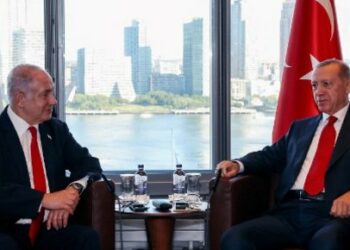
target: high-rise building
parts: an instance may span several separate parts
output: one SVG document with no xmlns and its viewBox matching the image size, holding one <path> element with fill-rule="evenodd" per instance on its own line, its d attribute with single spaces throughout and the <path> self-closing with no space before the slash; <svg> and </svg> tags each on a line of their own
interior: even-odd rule
<svg viewBox="0 0 350 250">
<path fill-rule="evenodd" d="M 37 65 L 41 66 L 44 65 L 44 51 L 45 53 L 44 44 L 44 34 L 43 30 L 31 30 L 22 28 L 17 30 L 12 33 L 12 43 L 13 47 L 12 54 L 12 65 L 17 65 L 21 63 L 28 63 Z"/>
<path fill-rule="evenodd" d="M 258 79 L 269 80 L 277 80 L 278 76 L 275 74 L 278 72 L 277 69 L 277 63 L 271 62 L 263 62 L 259 64 L 258 69 Z"/>
<path fill-rule="evenodd" d="M 38 14 L 37 10 L 43 8 L 43 1 L 31 0 L 0 0 L 0 40 L 1 65 L 0 72 L 0 88 L 3 89 L 1 99 L 5 103 L 7 90 L 6 87 L 6 79 L 9 72 L 17 63 L 29 63 L 36 64 L 42 67 L 44 66 L 44 32 L 43 13 Z"/>
<path fill-rule="evenodd" d="M 132 77 L 132 81 L 136 94 L 144 94 L 150 91 L 150 81 L 152 70 L 152 57 L 151 48 L 148 46 L 146 46 L 145 35 L 140 36 L 140 32 L 143 34 L 147 33 L 140 29 L 140 23 L 134 20 L 131 25 L 124 28 L 124 55 L 131 58 Z"/>
<path fill-rule="evenodd" d="M 150 83 L 152 71 L 152 57 L 151 48 L 147 46 L 148 47 L 141 47 L 139 48 L 138 57 L 138 82 L 135 86 L 134 84 L 136 93 L 140 94 L 144 94 L 150 92 Z"/>
<path fill-rule="evenodd" d="M 139 22 L 138 22 L 134 20 L 131 25 L 124 28 L 124 54 L 125 56 L 129 56 L 131 59 L 132 82 L 136 91 L 137 88 L 138 78 L 138 63 L 139 41 Z M 138 91 L 135 92 L 138 93 Z"/>
<path fill-rule="evenodd" d="M 203 18 L 197 18 L 183 25 L 183 72 L 185 79 L 185 90 L 187 94 L 194 95 L 203 95 L 203 32 Z"/>
<path fill-rule="evenodd" d="M 250 83 L 248 80 L 244 79 L 231 78 L 231 95 L 232 99 L 236 100 L 240 100 L 242 101 L 247 99 L 251 97 L 250 90 Z"/>
<path fill-rule="evenodd" d="M 166 74 L 174 74 L 178 75 L 182 74 L 182 61 L 179 59 L 172 60 L 156 59 L 154 65 L 154 69 L 153 69 L 155 73 Z"/>
<path fill-rule="evenodd" d="M 170 73 L 163 73 L 165 74 L 157 73 L 153 73 L 152 76 L 152 91 L 162 91 L 180 95 L 185 94 L 185 85 L 184 76 Z"/>
<path fill-rule="evenodd" d="M 231 6 L 231 78 L 245 79 L 245 49 L 246 44 L 245 29 L 245 22 L 246 21 L 242 20 L 241 0 L 235 0 Z"/>
<path fill-rule="evenodd" d="M 77 66 L 77 70 L 76 77 L 77 75 L 76 82 L 76 92 L 84 94 L 85 92 L 85 48 L 81 48 L 77 50 L 77 63 L 76 68 Z"/>
<path fill-rule="evenodd" d="M 182 73 L 182 69 L 181 60 L 167 60 L 157 59 L 154 66 L 153 71 L 151 82 L 151 87 L 152 91 L 162 91 L 180 95 L 185 94 L 185 84 L 184 77 Z"/>
<path fill-rule="evenodd" d="M 283 3 L 281 12 L 280 27 L 280 47 L 279 62 L 280 80 L 282 77 L 285 62 L 285 58 L 287 50 L 289 39 L 290 30 L 292 21 L 293 14 L 294 10 L 295 0 L 285 0 Z"/>
<path fill-rule="evenodd" d="M 78 50 L 77 69 L 77 92 L 88 95 L 100 95 L 120 97 L 126 99 L 132 99 L 134 94 L 131 81 L 131 66 L 129 58 L 122 56 L 112 55 L 109 50 L 105 49 L 82 48 Z M 126 96 L 119 96 L 124 94 Z"/>
</svg>

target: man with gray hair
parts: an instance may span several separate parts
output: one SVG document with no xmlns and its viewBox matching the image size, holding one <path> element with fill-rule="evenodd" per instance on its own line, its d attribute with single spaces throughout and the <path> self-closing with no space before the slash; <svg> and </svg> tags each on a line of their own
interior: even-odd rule
<svg viewBox="0 0 350 250">
<path fill-rule="evenodd" d="M 275 193 L 275 206 L 263 216 L 234 226 L 224 233 L 221 243 L 221 250 L 278 249 L 293 246 L 306 248 L 310 250 L 350 249 L 350 115 L 349 104 L 350 82 L 350 71 L 348 65 L 341 61 L 334 59 L 329 59 L 318 64 L 312 75 L 311 86 L 315 102 L 320 112 L 319 115 L 296 121 L 292 124 L 287 134 L 274 144 L 259 151 L 253 152 L 233 161 L 223 161 L 218 164 L 218 169 L 222 171 L 223 176 L 230 177 L 240 174 L 264 174 L 278 173 L 280 178 Z"/>
<path fill-rule="evenodd" d="M 101 167 L 98 159 L 91 156 L 88 150 L 77 143 L 64 122 L 52 117 L 53 108 L 57 103 L 54 93 L 54 88 L 51 76 L 44 70 L 37 66 L 28 64 L 23 64 L 15 67 L 8 76 L 8 94 L 10 103 L 0 115 L 0 237 L 1 249 L 89 249 L 93 250 L 101 249 L 97 233 L 91 228 L 71 223 L 70 218 L 79 203 L 80 195 L 86 186 L 88 172 L 102 173 Z M 70 171 L 70 177 L 66 176 L 66 171 Z"/>
</svg>

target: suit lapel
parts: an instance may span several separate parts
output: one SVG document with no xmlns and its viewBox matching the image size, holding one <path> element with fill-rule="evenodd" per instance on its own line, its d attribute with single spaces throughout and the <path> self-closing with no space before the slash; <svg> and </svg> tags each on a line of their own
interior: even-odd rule
<svg viewBox="0 0 350 250">
<path fill-rule="evenodd" d="M 54 180 L 55 180 L 54 175 L 54 167 L 55 151 L 54 147 L 55 147 L 52 133 L 50 132 L 47 124 L 40 124 L 39 127 L 40 136 L 41 140 L 42 148 L 45 164 L 46 172 L 48 180 L 50 186 L 50 190 L 52 190 L 55 185 Z"/>
<path fill-rule="evenodd" d="M 315 133 L 320 121 L 322 117 L 323 116 L 319 115 L 315 117 L 306 121 L 301 128 L 304 131 L 299 131 L 300 137 L 296 138 L 297 142 L 295 143 L 297 144 L 300 151 L 296 152 L 295 157 L 295 164 L 296 168 L 294 168 L 295 170 L 295 177 L 298 175 L 305 159 L 313 139 Z"/>
<path fill-rule="evenodd" d="M 27 165 L 22 147 L 20 141 L 13 125 L 8 116 L 7 111 L 7 106 L 1 114 L 0 119 L 0 129 L 3 134 L 4 138 L 4 148 L 7 148 L 7 154 L 4 156 L 7 162 L 10 163 L 10 167 L 15 167 L 18 174 L 18 178 L 20 182 L 26 185 L 30 186 L 29 175 Z"/>
<path fill-rule="evenodd" d="M 350 146 L 350 108 L 349 108 L 346 115 L 337 139 L 336 143 L 331 160 L 330 165 L 330 167 L 340 158 L 342 154 L 349 150 Z"/>
</svg>

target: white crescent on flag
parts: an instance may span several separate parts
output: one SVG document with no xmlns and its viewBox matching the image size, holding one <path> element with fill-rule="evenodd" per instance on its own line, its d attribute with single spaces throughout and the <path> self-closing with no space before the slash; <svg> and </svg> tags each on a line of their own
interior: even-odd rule
<svg viewBox="0 0 350 250">
<path fill-rule="evenodd" d="M 316 0 L 325 10 L 328 16 L 330 22 L 331 28 L 331 35 L 330 40 L 332 39 L 334 32 L 335 21 L 332 6 L 330 0 Z"/>
</svg>

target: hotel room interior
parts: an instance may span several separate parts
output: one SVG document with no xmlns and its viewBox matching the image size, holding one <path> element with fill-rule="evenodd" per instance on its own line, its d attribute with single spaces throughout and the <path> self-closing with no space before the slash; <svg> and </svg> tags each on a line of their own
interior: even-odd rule
<svg viewBox="0 0 350 250">
<path fill-rule="evenodd" d="M 237 158 L 270 144 L 276 140 L 276 134 L 287 132 L 278 128 L 290 111 L 277 109 L 282 99 L 289 96 L 279 96 L 287 81 L 288 53 L 303 53 L 288 44 L 308 44 L 310 35 L 304 35 L 292 42 L 293 33 L 303 29 L 309 19 L 307 13 L 296 15 L 294 7 L 298 0 L 59 0 L 0 0 L 0 111 L 8 104 L 6 76 L 14 66 L 21 63 L 35 64 L 47 70 L 54 80 L 57 103 L 53 115 L 66 122 L 75 139 L 99 159 L 104 173 L 113 189 L 103 180 L 92 183 L 83 194 L 76 215 L 81 223 L 95 228 L 101 239 L 103 250 L 121 249 L 126 250 L 156 249 L 163 250 L 207 249 L 219 250 L 220 238 L 225 230 L 235 224 L 260 215 L 271 206 L 273 185 L 268 178 L 253 176 L 241 176 L 230 179 L 217 179 L 215 168 L 220 161 Z M 328 3 L 333 1 L 310 0 L 332 18 L 331 25 L 324 28 L 338 31 L 343 61 L 350 63 L 350 4 L 345 0 L 334 0 L 336 15 L 330 16 Z M 141 163 L 147 175 L 147 199 L 140 212 L 130 211 L 121 186 L 121 174 L 135 174 Z M 200 205 L 194 205 L 192 211 L 180 202 L 176 210 L 173 173 L 180 164 L 185 174 L 200 173 L 198 197 Z M 300 56 L 305 76 L 321 58 L 310 53 Z M 168 202 L 174 207 L 164 213 L 153 208 L 153 200 Z M 305 16 L 305 20 L 292 19 L 296 16 Z"/>
</svg>

